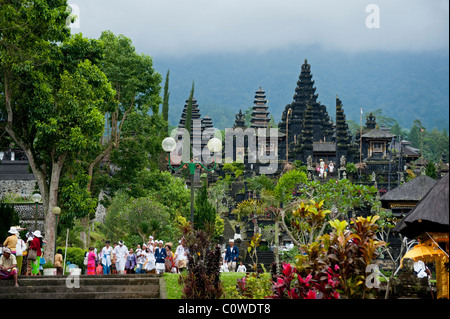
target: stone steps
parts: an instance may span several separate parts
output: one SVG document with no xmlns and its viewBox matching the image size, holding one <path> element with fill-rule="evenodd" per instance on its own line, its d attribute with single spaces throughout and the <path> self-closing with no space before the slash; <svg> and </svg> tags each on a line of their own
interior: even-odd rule
<svg viewBox="0 0 450 319">
<path fill-rule="evenodd" d="M 77 276 L 36 276 L 32 277 L 20 276 L 18 282 L 20 287 L 14 287 L 14 280 L 0 280 L 0 299 L 127 299 L 160 298 L 160 285 L 161 275 L 147 274 L 130 274 L 128 275 L 95 275 L 89 276 L 85 275 Z"/>
<path fill-rule="evenodd" d="M 259 251 L 257 252 L 258 260 L 258 269 L 262 269 L 260 264 L 263 264 L 266 270 L 266 271 L 270 272 L 270 268 L 271 264 L 275 261 L 275 257 L 273 252 L 271 251 Z M 252 263 L 251 257 L 248 254 L 244 263 L 247 267 L 247 271 L 252 270 L 248 268 L 251 267 Z"/>
</svg>

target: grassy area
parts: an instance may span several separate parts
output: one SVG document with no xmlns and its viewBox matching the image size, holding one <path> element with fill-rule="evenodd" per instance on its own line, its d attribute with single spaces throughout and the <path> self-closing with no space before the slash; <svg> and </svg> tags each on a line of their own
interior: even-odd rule
<svg viewBox="0 0 450 319">
<path fill-rule="evenodd" d="M 167 299 L 181 299 L 182 295 L 181 291 L 181 287 L 178 283 L 179 274 L 165 273 L 164 272 L 163 277 L 164 281 L 165 280 L 167 296 Z M 224 286 L 224 291 L 228 287 L 236 287 L 236 280 L 245 276 L 245 273 L 221 273 L 220 277 L 222 282 Z"/>
</svg>

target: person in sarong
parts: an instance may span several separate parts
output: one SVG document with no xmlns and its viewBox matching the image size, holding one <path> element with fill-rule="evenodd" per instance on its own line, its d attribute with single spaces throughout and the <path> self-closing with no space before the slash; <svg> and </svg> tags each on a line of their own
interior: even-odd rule
<svg viewBox="0 0 450 319">
<path fill-rule="evenodd" d="M 125 246 L 123 241 L 119 241 L 119 245 L 115 247 L 113 251 L 113 256 L 118 274 L 123 274 L 125 273 L 125 269 L 126 257 L 128 253 L 128 248 Z"/>
<path fill-rule="evenodd" d="M 39 274 L 40 260 L 42 253 L 41 246 L 42 248 L 43 241 L 41 233 L 38 229 L 32 233 L 34 239 L 30 242 L 29 246 L 29 250 L 36 250 L 36 256 L 37 254 L 36 260 L 32 261 L 31 264 L 31 276 L 35 276 Z"/>
<path fill-rule="evenodd" d="M 146 259 L 143 266 L 144 270 L 148 273 L 155 273 L 156 271 L 156 264 L 155 266 L 156 260 L 154 254 L 154 246 L 152 245 L 150 245 L 146 247 L 145 253 L 145 257 Z"/>
<path fill-rule="evenodd" d="M 17 263 L 15 255 L 11 253 L 11 250 L 7 247 L 6 246 L 3 250 L 3 254 L 0 258 L 0 279 L 8 279 L 13 278 L 15 282 L 15 286 L 18 287 L 18 274 Z"/>
<path fill-rule="evenodd" d="M 135 273 L 135 268 L 137 264 L 137 258 L 132 248 L 131 248 L 128 253 L 126 259 L 125 270 L 126 268 L 126 273 L 129 274 Z"/>
<path fill-rule="evenodd" d="M 165 258 L 167 257 L 167 253 L 165 248 L 163 246 L 163 241 L 159 239 L 158 244 L 160 246 L 155 249 L 156 269 L 158 274 L 161 274 L 165 272 Z"/>
<path fill-rule="evenodd" d="M 101 251 L 100 255 L 102 267 L 103 269 L 103 274 L 110 274 L 111 272 L 111 264 L 112 264 L 111 260 L 111 256 L 113 248 L 110 245 L 110 241 L 106 241 L 106 244 Z"/>
<path fill-rule="evenodd" d="M 180 242 L 180 244 L 176 249 L 175 255 L 174 256 L 175 264 L 177 268 L 177 272 L 187 268 L 188 254 L 188 249 L 186 246 L 186 240 L 183 238 Z"/>
<path fill-rule="evenodd" d="M 96 265 L 97 256 L 95 252 L 94 251 L 94 247 L 89 247 L 88 259 L 87 268 L 87 275 L 95 275 Z"/>
<path fill-rule="evenodd" d="M 172 243 L 170 242 L 168 243 L 166 243 L 165 247 L 167 255 L 165 258 L 165 272 L 171 273 L 174 266 L 174 256 L 171 250 L 172 246 Z"/>
</svg>

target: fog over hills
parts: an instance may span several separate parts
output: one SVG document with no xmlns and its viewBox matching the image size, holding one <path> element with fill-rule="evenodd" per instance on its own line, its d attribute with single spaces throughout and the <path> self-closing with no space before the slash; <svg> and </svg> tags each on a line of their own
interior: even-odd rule
<svg viewBox="0 0 450 319">
<path fill-rule="evenodd" d="M 428 130 L 436 127 L 440 130 L 449 128 L 449 63 L 448 52 L 435 52 L 413 53 L 395 52 L 358 53 L 350 54 L 312 48 L 293 47 L 263 53 L 211 54 L 188 56 L 181 58 L 154 58 L 155 69 L 164 77 L 170 68 L 170 109 L 169 120 L 172 125 L 177 125 L 184 105 L 188 97 L 193 80 L 195 84 L 195 95 L 202 115 L 211 115 L 215 127 L 221 129 L 232 126 L 237 112 L 252 106 L 255 91 L 261 86 L 266 92 L 270 112 L 278 123 L 285 106 L 291 103 L 302 64 L 306 57 L 310 63 L 317 94 L 322 104 L 326 105 L 329 115 L 335 119 L 335 98 L 337 94 L 342 101 L 347 118 L 359 123 L 361 107 L 364 113 L 381 109 L 384 116 L 395 118 L 403 128 L 410 128 L 415 119 L 419 119 Z"/>
<path fill-rule="evenodd" d="M 235 114 L 252 106 L 254 93 L 260 86 L 266 91 L 271 113 L 277 123 L 285 106 L 291 102 L 302 63 L 306 57 L 310 63 L 320 101 L 327 106 L 329 115 L 335 118 L 335 95 L 341 97 L 347 117 L 359 123 L 360 107 L 365 112 L 382 109 L 383 115 L 396 119 L 402 127 L 409 128 L 415 119 L 420 119 L 425 127 L 430 130 L 435 127 L 441 130 L 449 126 L 449 0 L 379 0 L 372 2 L 357 0 L 244 0 L 128 0 L 75 0 L 72 6 L 78 19 L 77 24 L 72 25 L 72 32 L 96 39 L 106 30 L 129 37 L 139 52 L 153 57 L 155 67 L 164 76 L 170 68 L 170 123 L 176 126 L 193 81 L 195 81 L 196 95 L 202 114 L 211 116 L 216 127 L 222 129 L 233 124 Z"/>
</svg>

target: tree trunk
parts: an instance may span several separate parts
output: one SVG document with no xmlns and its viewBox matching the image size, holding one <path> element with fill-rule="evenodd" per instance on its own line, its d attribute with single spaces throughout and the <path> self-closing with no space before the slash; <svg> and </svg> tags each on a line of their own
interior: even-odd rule
<svg viewBox="0 0 450 319">
<path fill-rule="evenodd" d="M 275 258 L 275 262 L 278 270 L 279 262 L 279 253 L 278 249 L 279 243 L 279 216 L 276 216 L 275 221 L 275 248 L 274 252 Z"/>
<path fill-rule="evenodd" d="M 58 205 L 58 192 L 60 176 L 63 165 L 64 164 L 65 154 L 58 157 L 56 161 L 53 159 L 51 176 L 47 201 L 47 205 L 44 204 L 45 220 L 45 239 L 47 242 L 44 248 L 44 256 L 46 260 L 50 260 L 53 264 L 54 262 L 56 234 L 56 217 L 51 210 Z"/>
</svg>

